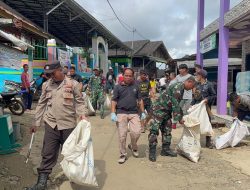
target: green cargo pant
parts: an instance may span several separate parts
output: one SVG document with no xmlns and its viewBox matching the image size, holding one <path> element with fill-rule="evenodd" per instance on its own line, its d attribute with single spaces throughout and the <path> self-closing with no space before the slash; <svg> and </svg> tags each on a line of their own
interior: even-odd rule
<svg viewBox="0 0 250 190">
<path fill-rule="evenodd" d="M 93 91 L 91 94 L 91 101 L 92 105 L 95 110 L 97 109 L 97 104 L 98 102 L 99 106 L 104 104 L 105 99 L 103 94 L 103 90 L 99 90 L 97 91 Z"/>
<path fill-rule="evenodd" d="M 158 141 L 157 142 L 157 137 L 159 134 L 159 130 L 161 130 L 162 138 L 162 145 L 170 146 L 172 137 L 171 133 L 172 129 L 172 125 L 171 116 L 165 115 L 167 116 L 162 118 L 164 119 L 155 118 L 157 117 L 153 116 L 153 120 L 150 125 L 150 133 L 148 137 L 149 141 L 149 146 L 153 146 L 157 145 Z"/>
</svg>

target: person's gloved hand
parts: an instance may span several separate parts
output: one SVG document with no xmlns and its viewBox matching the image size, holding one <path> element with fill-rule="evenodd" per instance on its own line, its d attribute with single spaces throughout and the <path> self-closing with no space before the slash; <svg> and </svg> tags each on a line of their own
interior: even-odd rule
<svg viewBox="0 0 250 190">
<path fill-rule="evenodd" d="M 111 121 L 116 122 L 117 122 L 117 115 L 115 113 L 111 113 Z"/>
<path fill-rule="evenodd" d="M 143 111 L 143 113 L 141 113 L 141 120 L 145 120 L 146 119 L 146 115 Z"/>
</svg>

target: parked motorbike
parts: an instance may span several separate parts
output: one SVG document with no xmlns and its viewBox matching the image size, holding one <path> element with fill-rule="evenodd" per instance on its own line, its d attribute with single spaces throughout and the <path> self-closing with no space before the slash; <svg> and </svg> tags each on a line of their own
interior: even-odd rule
<svg viewBox="0 0 250 190">
<path fill-rule="evenodd" d="M 12 92 L 20 92 L 21 90 L 21 83 L 16 82 L 14 81 L 8 80 L 4 80 L 4 85 L 5 91 Z"/>
<path fill-rule="evenodd" d="M 42 80 L 42 78 L 40 77 L 36 78 L 38 79 L 33 79 L 30 83 L 30 88 L 32 92 L 33 98 L 34 101 L 38 101 L 41 95 L 41 90 L 42 92 L 41 87 L 40 80 Z M 22 86 L 21 83 L 16 82 L 14 81 L 8 80 L 4 80 L 5 87 L 4 85 L 5 91 L 10 92 L 19 92 L 23 91 L 21 89 Z M 23 98 L 21 97 L 20 97 L 21 99 Z"/>
<path fill-rule="evenodd" d="M 2 92 L 4 93 L 0 93 L 0 106 L 3 108 L 9 108 L 10 111 L 15 115 L 22 115 L 24 113 L 25 109 L 24 105 L 21 100 L 16 99 L 16 96 L 20 93 L 16 92 Z"/>
<path fill-rule="evenodd" d="M 42 91 L 42 77 L 37 77 L 39 78 L 34 79 L 30 82 L 31 86 L 31 89 L 33 93 L 32 92 L 33 97 L 33 101 L 38 101 L 41 95 Z"/>
</svg>

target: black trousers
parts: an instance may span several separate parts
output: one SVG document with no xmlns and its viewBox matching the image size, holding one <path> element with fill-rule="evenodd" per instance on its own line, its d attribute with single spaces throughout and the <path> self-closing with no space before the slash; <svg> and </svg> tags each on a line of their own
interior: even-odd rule
<svg viewBox="0 0 250 190">
<path fill-rule="evenodd" d="M 33 96 L 31 91 L 23 93 L 24 102 L 25 108 L 26 109 L 31 109 L 32 104 Z M 21 90 L 25 90 L 27 89 L 23 89 Z"/>
<path fill-rule="evenodd" d="M 74 129 L 75 128 L 60 130 L 58 130 L 57 127 L 54 129 L 47 124 L 45 122 L 45 131 L 43 143 L 42 154 L 41 152 L 42 157 L 42 161 L 40 167 L 36 170 L 38 170 L 38 173 L 51 173 L 54 166 L 56 165 L 60 148 Z"/>
<path fill-rule="evenodd" d="M 242 121 L 244 120 L 246 116 L 250 116 L 250 110 L 246 111 L 239 109 L 237 110 L 238 114 L 238 118 L 241 122 Z"/>
</svg>

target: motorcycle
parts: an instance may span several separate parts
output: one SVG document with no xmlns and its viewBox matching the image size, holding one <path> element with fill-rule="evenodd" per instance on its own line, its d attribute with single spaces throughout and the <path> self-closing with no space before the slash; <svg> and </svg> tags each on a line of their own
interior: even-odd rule
<svg viewBox="0 0 250 190">
<path fill-rule="evenodd" d="M 37 77 L 39 78 L 34 79 L 30 82 L 31 86 L 31 89 L 33 93 L 32 92 L 33 97 L 33 101 L 38 101 L 41 95 L 42 91 L 42 80 L 43 78 L 41 77 Z"/>
<path fill-rule="evenodd" d="M 5 91 L 16 92 L 20 92 L 21 90 L 21 83 L 16 82 L 14 81 L 8 80 L 4 80 L 4 85 Z"/>
<path fill-rule="evenodd" d="M 42 77 L 38 77 L 37 79 L 33 79 L 30 83 L 31 86 L 30 86 L 32 93 L 33 99 L 34 101 L 38 101 L 41 95 L 42 90 L 41 89 L 41 83 Z M 23 91 L 21 89 L 22 86 L 21 83 L 16 82 L 14 81 L 8 80 L 4 80 L 4 81 L 5 86 L 4 84 L 5 91 L 12 92 L 19 92 Z M 19 97 L 22 99 L 23 99 L 23 97 Z"/>
<path fill-rule="evenodd" d="M 15 97 L 21 93 L 15 92 L 2 92 L 4 93 L 0 93 L 0 106 L 3 108 L 9 108 L 10 111 L 15 115 L 19 115 L 19 116 L 23 114 L 25 110 L 24 103 L 23 105 L 22 101 L 19 100 Z"/>
</svg>

